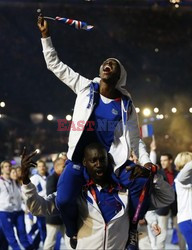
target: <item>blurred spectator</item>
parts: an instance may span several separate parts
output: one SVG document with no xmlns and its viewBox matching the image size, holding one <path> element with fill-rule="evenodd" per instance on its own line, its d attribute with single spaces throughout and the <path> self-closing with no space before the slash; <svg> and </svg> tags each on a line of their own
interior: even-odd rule
<svg viewBox="0 0 192 250">
<path fill-rule="evenodd" d="M 147 228 L 150 228 L 150 233 L 152 233 L 154 237 L 156 237 L 161 233 L 161 229 L 158 224 L 157 217 L 155 211 L 148 211 L 146 214 L 144 219 L 139 221 L 139 226 L 138 230 L 139 234 L 139 249 L 142 250 L 149 250 L 153 249 L 151 245 L 150 239 L 148 235 L 148 231 Z"/>
<path fill-rule="evenodd" d="M 178 212 L 177 217 L 178 215 L 178 224 L 179 228 L 185 239 L 189 250 L 192 249 L 192 153 L 190 152 L 181 152 L 176 156 L 175 161 L 176 168 L 179 172 L 180 171 L 175 180 L 176 190 L 177 194 Z"/>
<path fill-rule="evenodd" d="M 55 245 L 56 241 L 56 237 L 58 232 L 60 232 L 62 236 L 64 236 L 65 230 L 64 225 L 60 216 L 54 216 L 52 217 L 47 217 L 46 220 L 46 224 L 47 236 L 45 240 L 44 247 L 44 249 L 53 249 Z M 64 168 L 66 159 L 61 158 L 57 158 L 54 162 L 54 170 L 53 174 L 48 177 L 47 180 L 46 187 L 47 195 L 51 194 L 57 191 L 57 185 L 59 177 L 61 174 Z M 56 248 L 57 250 L 60 249 L 58 245 Z"/>
<path fill-rule="evenodd" d="M 24 248 L 28 250 L 32 249 L 32 245 L 29 243 L 26 232 L 24 220 L 24 213 L 21 208 L 22 203 L 20 187 L 16 184 L 15 180 L 10 179 L 11 167 L 11 163 L 8 161 L 3 161 L 1 164 L 0 190 L 0 216 L 1 226 L 4 234 L 10 246 L 15 250 L 19 250 L 20 248 L 15 236 L 14 227 L 16 227 L 17 235 L 20 241 Z"/>
<path fill-rule="evenodd" d="M 21 179 L 20 181 L 21 177 L 21 166 L 17 166 L 15 167 L 17 174 L 18 181 L 21 185 Z"/>
<path fill-rule="evenodd" d="M 45 198 L 46 196 L 46 187 L 47 171 L 46 163 L 44 161 L 40 160 L 37 163 L 37 174 L 35 174 L 31 177 L 31 181 L 36 187 L 37 191 L 39 195 Z M 36 236 L 35 235 L 34 243 L 33 243 L 36 248 L 38 248 L 40 241 L 42 241 L 44 245 L 44 243 L 46 236 L 46 228 L 45 217 L 41 216 L 37 216 L 37 221 L 36 228 L 34 224 L 34 231 L 37 227 L 38 228 L 38 232 Z M 29 237 L 33 236 L 31 235 L 33 231 L 32 229 L 32 232 L 29 233 Z"/>
<path fill-rule="evenodd" d="M 153 134 L 152 139 L 150 146 L 150 159 L 152 163 L 156 164 L 157 163 L 157 159 L 156 146 L 156 142 L 155 137 Z"/>
<path fill-rule="evenodd" d="M 18 180 L 16 169 L 12 167 L 11 170 L 10 174 L 10 178 L 16 182 L 17 182 L 17 178 Z"/>
<path fill-rule="evenodd" d="M 170 205 L 166 207 L 162 208 L 156 210 L 157 215 L 158 223 L 161 229 L 161 234 L 156 239 L 152 238 L 151 237 L 152 245 L 157 247 L 155 248 L 157 249 L 161 249 L 161 250 L 165 249 L 165 245 L 167 234 L 168 225 L 168 221 L 171 215 L 171 218 L 173 226 L 173 227 L 176 231 L 177 225 L 177 201 L 175 197 L 175 201 Z M 165 154 L 161 154 L 160 160 L 161 166 L 161 170 L 160 168 L 159 172 L 172 187 L 174 184 L 174 180 L 177 175 L 178 172 L 175 170 L 175 166 L 173 164 L 173 159 L 172 155 L 168 153 L 163 153 Z M 179 237 L 179 245 L 180 249 L 184 250 L 185 248 L 185 242 L 181 240 L 181 237 Z"/>
</svg>

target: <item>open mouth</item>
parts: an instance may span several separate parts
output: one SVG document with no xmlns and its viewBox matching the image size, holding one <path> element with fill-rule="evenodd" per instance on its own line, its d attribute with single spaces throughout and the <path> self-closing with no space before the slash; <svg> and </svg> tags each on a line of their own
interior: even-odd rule
<svg viewBox="0 0 192 250">
<path fill-rule="evenodd" d="M 96 169 L 96 175 L 100 177 L 104 175 L 104 173 L 102 169 L 98 169 L 97 171 Z"/>
<path fill-rule="evenodd" d="M 103 72 L 105 73 L 109 73 L 113 70 L 112 69 L 109 65 L 105 65 L 103 68 Z"/>
</svg>

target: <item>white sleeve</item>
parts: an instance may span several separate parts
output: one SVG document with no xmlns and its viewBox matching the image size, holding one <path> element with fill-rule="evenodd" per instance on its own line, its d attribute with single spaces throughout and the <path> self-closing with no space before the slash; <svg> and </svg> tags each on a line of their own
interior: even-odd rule
<svg viewBox="0 0 192 250">
<path fill-rule="evenodd" d="M 142 140 L 140 136 L 139 126 L 136 112 L 135 108 L 132 104 L 132 110 L 131 114 L 129 118 L 128 125 L 129 134 L 130 138 L 131 147 L 138 158 L 141 165 L 143 165 L 151 161 L 149 157 L 149 155 L 146 150 L 146 146 L 144 142 Z"/>
<path fill-rule="evenodd" d="M 155 150 L 151 150 L 150 153 L 150 155 L 149 156 L 152 163 L 155 164 L 157 163 L 157 154 Z"/>
<path fill-rule="evenodd" d="M 55 202 L 55 194 L 53 194 L 47 197 L 46 199 L 38 195 L 36 188 L 33 183 L 30 183 L 26 185 L 22 185 L 21 189 L 24 200 L 27 207 L 32 214 L 36 216 L 52 216 L 60 214 L 56 207 Z"/>
<path fill-rule="evenodd" d="M 75 72 L 69 67 L 60 60 L 54 47 L 53 46 L 52 41 L 50 37 L 46 38 L 41 38 L 41 39 L 45 61 L 47 65 L 47 68 L 51 71 L 63 82 L 69 87 L 77 94 L 83 89 L 90 85 L 91 81 L 91 80 L 88 79 Z"/>
<path fill-rule="evenodd" d="M 187 163 L 184 167 L 179 173 L 176 178 L 181 184 L 186 185 L 191 184 L 192 186 L 192 161 L 191 161 Z"/>
</svg>

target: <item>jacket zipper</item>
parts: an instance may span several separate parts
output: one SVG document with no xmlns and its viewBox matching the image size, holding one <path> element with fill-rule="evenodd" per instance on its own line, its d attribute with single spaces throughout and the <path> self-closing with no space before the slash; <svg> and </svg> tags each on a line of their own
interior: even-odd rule
<svg viewBox="0 0 192 250">
<path fill-rule="evenodd" d="M 104 231 L 104 243 L 103 250 L 107 249 L 106 248 L 106 245 L 105 247 L 106 243 L 106 234 L 107 228 L 107 224 L 105 224 Z"/>
</svg>

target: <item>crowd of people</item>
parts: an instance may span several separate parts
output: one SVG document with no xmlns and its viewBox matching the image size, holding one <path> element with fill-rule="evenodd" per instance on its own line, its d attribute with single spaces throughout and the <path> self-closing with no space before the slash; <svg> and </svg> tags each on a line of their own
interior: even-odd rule
<svg viewBox="0 0 192 250">
<path fill-rule="evenodd" d="M 20 168 L 12 169 L 10 161 L 2 161 L 1 166 L 0 191 L 0 240 L 2 249 L 7 249 L 8 245 L 17 250 L 21 245 L 26 249 L 38 249 L 41 241 L 44 249 L 59 249 L 59 240 L 64 237 L 67 249 L 120 249 L 124 250 L 151 249 L 165 249 L 168 221 L 170 215 L 178 239 L 179 248 L 183 250 L 187 243 L 188 249 L 192 248 L 190 235 L 192 231 L 191 219 L 192 215 L 191 190 L 192 185 L 191 168 L 192 153 L 187 152 L 181 153 L 176 157 L 174 166 L 172 157 L 169 153 L 161 154 L 160 158 L 161 168 L 156 163 L 155 144 L 153 140 L 150 156 L 147 152 L 145 145 L 141 138 L 135 108 L 131 97 L 125 87 L 127 82 L 127 73 L 120 61 L 115 58 L 108 58 L 101 65 L 99 71 L 99 77 L 90 80 L 78 74 L 60 60 L 54 47 L 49 33 L 48 24 L 40 14 L 37 23 L 42 36 L 42 42 L 44 57 L 48 68 L 63 82 L 74 91 L 77 95 L 69 137 L 69 142 L 67 155 L 63 154 L 57 156 L 53 163 L 53 167 L 48 173 L 45 160 L 39 159 L 37 163 L 33 160 L 37 151 L 28 154 L 25 147 L 22 155 Z M 33 222 L 28 232 L 26 232 L 24 211 L 28 211 Z M 35 172 L 30 171 L 31 167 L 35 167 Z M 22 196 L 25 202 L 23 210 L 23 203 Z M 35 223 L 32 217 L 35 216 Z"/>
</svg>

